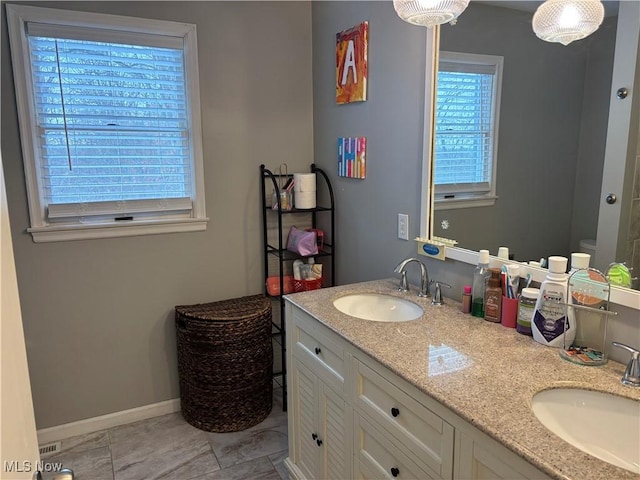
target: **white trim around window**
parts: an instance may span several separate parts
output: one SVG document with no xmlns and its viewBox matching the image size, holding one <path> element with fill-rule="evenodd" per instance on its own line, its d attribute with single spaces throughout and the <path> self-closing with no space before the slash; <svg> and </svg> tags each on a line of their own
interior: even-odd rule
<svg viewBox="0 0 640 480">
<path fill-rule="evenodd" d="M 196 32 L 195 25 L 183 23 L 9 4 L 6 7 L 13 67 L 31 226 L 28 230 L 33 236 L 34 242 L 42 242 L 141 235 L 163 233 L 205 231 L 208 220 L 205 209 L 203 156 Z M 36 123 L 37 113 L 34 94 L 29 45 L 29 24 L 33 33 L 57 38 L 56 31 L 63 37 L 83 40 L 149 46 L 178 45 L 182 50 L 184 70 L 184 86 L 187 102 L 187 133 L 188 155 L 187 176 L 189 187 L 186 197 L 164 198 L 162 194 L 134 199 L 107 201 L 78 201 L 48 205 L 42 164 L 43 150 L 39 137 L 43 130 Z"/>
</svg>

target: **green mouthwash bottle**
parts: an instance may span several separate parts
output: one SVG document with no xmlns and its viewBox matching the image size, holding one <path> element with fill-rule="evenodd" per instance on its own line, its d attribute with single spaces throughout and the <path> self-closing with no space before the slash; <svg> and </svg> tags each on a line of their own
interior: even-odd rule
<svg viewBox="0 0 640 480">
<path fill-rule="evenodd" d="M 486 283 L 487 278 L 490 276 L 489 267 L 489 250 L 480 250 L 478 263 L 473 275 L 472 294 L 472 303 L 471 314 L 477 317 L 484 318 L 485 313 L 484 302 Z"/>
</svg>

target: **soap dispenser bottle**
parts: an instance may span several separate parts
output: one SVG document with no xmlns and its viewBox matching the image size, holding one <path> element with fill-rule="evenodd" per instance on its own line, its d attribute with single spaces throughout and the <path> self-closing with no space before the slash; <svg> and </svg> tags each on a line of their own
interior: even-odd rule
<svg viewBox="0 0 640 480">
<path fill-rule="evenodd" d="M 473 316 L 484 318 L 485 314 L 484 302 L 486 283 L 487 279 L 490 274 L 489 269 L 489 250 L 480 250 L 478 264 L 473 274 L 472 295 L 472 307 L 471 312 Z"/>
<path fill-rule="evenodd" d="M 549 270 L 546 279 L 542 282 L 534 311 L 531 326 L 534 340 L 544 345 L 556 347 L 561 347 L 572 344 L 576 334 L 575 315 L 569 314 L 565 322 L 568 310 L 573 310 L 566 307 L 567 299 L 568 278 L 566 271 L 568 258 L 559 256 L 552 256 L 548 258 Z"/>
<path fill-rule="evenodd" d="M 501 285 L 501 270 L 494 268 L 489 269 L 490 277 L 488 278 L 485 293 L 485 320 L 497 323 L 501 321 L 502 292 Z"/>
</svg>

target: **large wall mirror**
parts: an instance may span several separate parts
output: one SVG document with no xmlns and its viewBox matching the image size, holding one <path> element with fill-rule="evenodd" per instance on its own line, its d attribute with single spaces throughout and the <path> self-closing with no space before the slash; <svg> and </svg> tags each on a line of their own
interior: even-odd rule
<svg viewBox="0 0 640 480">
<path fill-rule="evenodd" d="M 471 250 L 488 249 L 495 255 L 499 246 L 508 246 L 517 261 L 537 260 L 552 255 L 565 255 L 591 247 L 589 240 L 597 239 L 602 193 L 612 82 L 618 25 L 618 2 L 605 2 L 607 16 L 598 30 L 589 37 L 566 46 L 542 41 L 532 31 L 531 20 L 538 2 L 472 2 L 454 25 L 441 25 L 439 49 L 441 60 L 450 52 L 502 57 L 502 74 L 496 148 L 497 158 L 495 201 L 486 206 L 471 206 L 452 195 L 446 198 L 436 196 L 433 218 L 433 235 L 457 240 L 459 247 Z M 635 276 L 640 276 L 640 198 L 634 213 L 630 209 L 624 215 L 635 215 L 636 220 L 626 234 L 631 253 L 634 239 L 636 245 Z M 633 257 L 619 253 L 617 258 L 599 258 L 596 268 L 604 269 L 612 261 L 625 261 L 632 267 Z M 635 177 L 635 198 L 640 196 L 640 167 L 635 174 L 627 168 L 625 175 Z M 633 152 L 640 153 L 637 132 Z M 433 169 L 438 168 L 437 153 Z M 639 128 L 636 114 L 635 129 Z"/>
</svg>

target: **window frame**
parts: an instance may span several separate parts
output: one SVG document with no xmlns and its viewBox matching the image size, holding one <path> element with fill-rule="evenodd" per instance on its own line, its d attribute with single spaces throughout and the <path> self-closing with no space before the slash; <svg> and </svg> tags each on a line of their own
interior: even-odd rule
<svg viewBox="0 0 640 480">
<path fill-rule="evenodd" d="M 197 51 L 196 26 L 192 24 L 104 14 L 7 4 L 6 9 L 9 32 L 21 142 L 29 208 L 30 226 L 27 231 L 32 234 L 34 242 L 44 242 L 129 236 L 206 230 L 208 220 L 205 208 L 205 200 L 199 79 Z M 143 203 L 154 205 L 142 215 L 123 221 L 97 216 L 88 221 L 79 216 L 63 221 L 49 221 L 47 217 L 47 206 L 41 184 L 41 160 L 39 154 L 31 75 L 31 68 L 27 27 L 28 22 L 42 23 L 55 27 L 79 27 L 131 35 L 156 35 L 182 38 L 185 67 L 185 86 L 188 98 L 189 132 L 189 141 L 191 156 L 192 194 L 190 210 L 176 213 L 159 207 L 165 199 L 160 198 L 148 200 Z M 125 200 L 122 204 L 122 215 L 128 215 L 130 207 Z"/>
<path fill-rule="evenodd" d="M 498 150 L 499 120 L 504 57 L 500 56 L 444 51 L 439 51 L 438 71 L 435 77 L 436 85 L 434 99 L 435 103 L 434 108 L 434 210 L 440 210 L 475 207 L 493 206 L 497 198 L 496 192 L 497 176 Z M 495 72 L 492 93 L 492 131 L 490 165 L 489 171 L 491 175 L 488 188 L 479 189 L 477 184 L 470 184 L 470 188 L 463 188 L 452 184 L 444 185 L 435 185 L 435 148 L 437 105 L 437 79 L 440 68 L 440 62 L 454 63 L 461 65 L 475 65 L 490 66 Z"/>
</svg>

